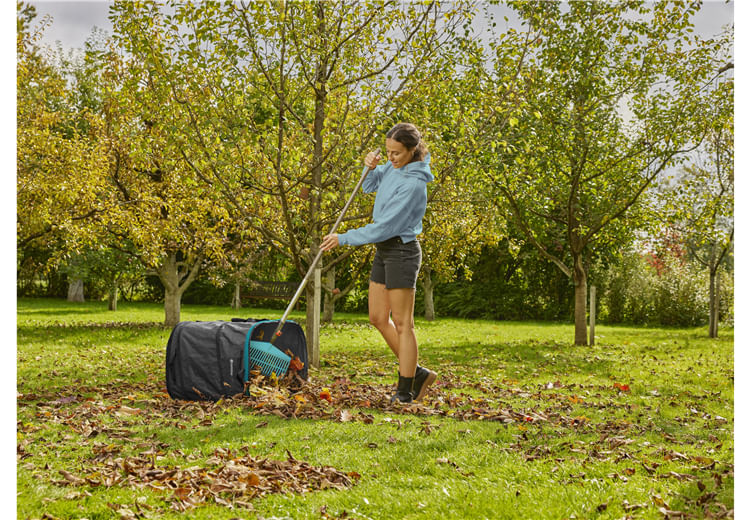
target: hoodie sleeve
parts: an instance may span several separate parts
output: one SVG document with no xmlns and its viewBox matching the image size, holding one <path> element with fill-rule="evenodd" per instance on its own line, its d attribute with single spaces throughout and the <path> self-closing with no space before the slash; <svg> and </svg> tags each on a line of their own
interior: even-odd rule
<svg viewBox="0 0 750 520">
<path fill-rule="evenodd" d="M 373 170 L 369 172 L 363 183 L 362 188 L 363 193 L 369 193 L 374 192 L 378 189 L 384 173 L 386 165 L 377 165 Z"/>
<path fill-rule="evenodd" d="M 387 203 L 383 210 L 383 216 L 377 221 L 362 227 L 350 230 L 338 236 L 340 245 L 356 246 L 384 241 L 397 235 L 403 231 L 405 227 L 413 218 L 411 214 L 414 208 L 423 207 L 426 203 L 426 195 L 423 182 L 414 182 L 402 186 Z"/>
</svg>

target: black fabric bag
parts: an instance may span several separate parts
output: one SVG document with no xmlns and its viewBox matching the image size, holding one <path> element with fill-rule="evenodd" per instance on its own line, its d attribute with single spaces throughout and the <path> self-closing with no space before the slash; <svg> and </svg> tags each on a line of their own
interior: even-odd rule
<svg viewBox="0 0 750 520">
<path fill-rule="evenodd" d="M 172 331 L 166 349 L 166 384 L 169 395 L 174 399 L 193 400 L 217 400 L 224 396 L 230 396 L 242 393 L 247 376 L 244 372 L 244 351 L 246 336 L 252 330 L 252 340 L 269 341 L 278 324 L 278 320 L 261 323 L 254 327 L 260 319 L 235 319 L 231 321 L 191 322 L 179 322 Z M 273 344 L 282 352 L 289 351 L 300 359 L 304 366 L 298 373 L 303 379 L 307 379 L 308 371 L 306 342 L 303 330 L 296 322 L 288 321 L 283 326 L 281 335 Z"/>
</svg>

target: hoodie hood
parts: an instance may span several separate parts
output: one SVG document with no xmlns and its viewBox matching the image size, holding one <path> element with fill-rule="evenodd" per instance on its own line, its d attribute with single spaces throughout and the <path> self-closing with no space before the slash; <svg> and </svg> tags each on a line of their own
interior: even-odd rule
<svg viewBox="0 0 750 520">
<path fill-rule="evenodd" d="M 432 182 L 434 180 L 434 176 L 431 172 L 430 165 L 431 155 L 428 153 L 423 161 L 417 161 L 409 163 L 400 169 L 394 171 L 405 176 L 419 179 L 426 183 Z"/>
</svg>

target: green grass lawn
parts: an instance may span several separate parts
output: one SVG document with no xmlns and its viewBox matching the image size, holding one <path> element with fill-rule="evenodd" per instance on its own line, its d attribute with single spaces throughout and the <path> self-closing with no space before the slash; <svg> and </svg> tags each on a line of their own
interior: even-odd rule
<svg viewBox="0 0 750 520">
<path fill-rule="evenodd" d="M 416 321 L 421 363 L 438 372 L 440 378 L 422 406 L 396 412 L 383 403 L 397 375 L 397 363 L 365 315 L 340 314 L 321 331 L 321 370 L 312 370 L 304 407 L 312 418 L 287 418 L 271 398 L 296 402 L 283 390 L 262 390 L 265 407 L 249 399 L 228 399 L 216 404 L 176 402 L 164 395 L 164 353 L 170 330 L 162 328 L 163 306 L 122 302 L 117 312 L 107 312 L 105 303 L 72 304 L 58 300 L 18 300 L 17 363 L 18 416 L 17 517 L 26 519 L 183 518 L 209 519 L 292 518 L 491 518 L 545 519 L 702 518 L 733 516 L 733 330 L 722 330 L 718 340 L 708 340 L 705 328 L 683 329 L 599 326 L 596 347 L 573 346 L 571 324 L 456 320 Z M 128 469 L 112 470 L 114 460 L 143 460 L 150 475 L 173 470 L 210 485 L 218 467 L 231 468 L 242 457 L 286 461 L 289 452 L 299 464 L 330 467 L 349 477 L 347 484 L 301 493 L 280 485 L 281 492 L 237 500 L 226 493 L 181 512 L 177 506 L 185 488 L 150 486 Z M 279 319 L 281 311 L 184 305 L 182 320 L 228 319 L 235 316 Z M 316 397 L 322 386 L 331 389 L 332 404 Z M 120 471 L 116 485 L 104 485 L 107 476 Z M 302 313 L 291 318 L 303 322 Z"/>
</svg>

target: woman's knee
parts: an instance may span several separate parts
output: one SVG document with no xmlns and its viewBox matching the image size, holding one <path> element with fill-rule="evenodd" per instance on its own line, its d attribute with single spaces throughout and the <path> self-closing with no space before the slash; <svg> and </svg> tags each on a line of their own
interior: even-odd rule
<svg viewBox="0 0 750 520">
<path fill-rule="evenodd" d="M 388 326 L 389 322 L 389 315 L 384 315 L 380 313 L 369 313 L 369 321 L 371 325 L 380 330 Z"/>
<path fill-rule="evenodd" d="M 402 317 L 393 315 L 393 319 L 392 317 L 395 327 L 399 334 L 406 331 L 410 330 L 414 330 L 414 324 L 413 317 L 409 316 L 410 317 Z"/>
</svg>

